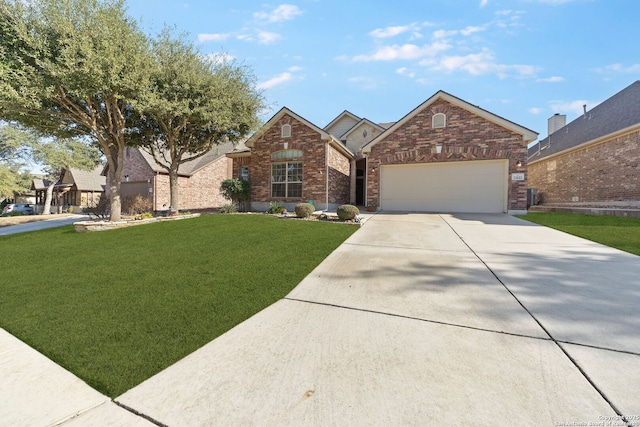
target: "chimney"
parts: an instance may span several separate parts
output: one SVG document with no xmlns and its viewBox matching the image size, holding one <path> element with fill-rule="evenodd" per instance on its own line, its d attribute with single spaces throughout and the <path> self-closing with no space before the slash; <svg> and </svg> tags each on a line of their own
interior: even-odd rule
<svg viewBox="0 0 640 427">
<path fill-rule="evenodd" d="M 557 113 L 552 116 L 552 117 L 548 119 L 548 135 L 550 135 L 557 131 L 566 125 L 566 115 L 561 115 Z"/>
</svg>

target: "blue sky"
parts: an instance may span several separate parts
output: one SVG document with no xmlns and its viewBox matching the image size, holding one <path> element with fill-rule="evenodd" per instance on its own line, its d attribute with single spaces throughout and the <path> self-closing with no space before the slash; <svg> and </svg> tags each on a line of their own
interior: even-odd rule
<svg viewBox="0 0 640 427">
<path fill-rule="evenodd" d="M 166 23 L 188 33 L 204 54 L 225 53 L 252 68 L 270 108 L 264 120 L 285 106 L 317 125 L 324 126 L 344 110 L 376 122 L 396 121 L 439 90 L 447 92 L 546 136 L 548 118 L 555 113 L 566 114 L 569 122 L 582 113 L 583 103 L 590 109 L 640 78 L 640 0 L 385 0 L 354 1 L 320 0 L 282 1 L 128 0 L 129 15 L 140 20 L 144 31 L 152 35 Z"/>
</svg>

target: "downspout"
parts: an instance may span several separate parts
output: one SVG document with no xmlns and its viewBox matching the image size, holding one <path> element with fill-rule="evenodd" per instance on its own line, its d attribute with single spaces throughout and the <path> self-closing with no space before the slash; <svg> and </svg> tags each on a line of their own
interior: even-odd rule
<svg viewBox="0 0 640 427">
<path fill-rule="evenodd" d="M 329 152 L 330 146 L 329 141 L 326 142 L 325 159 L 325 166 L 326 184 L 325 188 L 326 200 L 325 212 L 327 212 L 329 207 Z"/>
</svg>

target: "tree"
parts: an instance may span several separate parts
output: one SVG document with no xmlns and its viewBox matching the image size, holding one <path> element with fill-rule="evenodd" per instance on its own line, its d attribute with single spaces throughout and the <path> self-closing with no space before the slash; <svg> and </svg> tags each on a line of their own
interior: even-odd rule
<svg viewBox="0 0 640 427">
<path fill-rule="evenodd" d="M 250 199 L 251 189 L 250 182 L 236 178 L 223 180 L 220 187 L 220 192 L 225 198 L 238 203 L 240 210 L 244 210 L 244 203 Z"/>
<path fill-rule="evenodd" d="M 14 120 L 45 135 L 60 137 L 89 137 L 101 150 L 107 160 L 112 221 L 119 220 L 121 211 L 120 188 L 124 154 L 133 106 L 148 86 L 149 58 L 147 41 L 135 22 L 127 17 L 123 0 L 31 0 L 27 2 L 16 0 L 0 0 L 0 118 Z"/>
<path fill-rule="evenodd" d="M 179 210 L 178 173 L 180 165 L 198 158 L 212 150 L 214 146 L 223 142 L 239 142 L 259 125 L 258 113 L 263 107 L 263 98 L 255 87 L 255 78 L 248 68 L 238 65 L 223 55 L 213 57 L 201 55 L 192 44 L 186 41 L 184 36 L 174 36 L 170 29 L 165 28 L 152 43 L 152 54 L 155 61 L 151 79 L 152 83 L 150 94 L 138 104 L 140 119 L 137 127 L 139 142 L 143 148 L 152 154 L 157 164 L 169 172 L 171 208 Z"/>
<path fill-rule="evenodd" d="M 31 134 L 11 124 L 6 124 L 0 127 L 0 200 L 7 198 L 13 198 L 14 194 L 28 190 L 31 180 L 30 174 L 22 170 L 28 157 L 28 148 L 35 137 Z"/>
<path fill-rule="evenodd" d="M 100 163 L 99 153 L 95 147 L 78 140 L 70 139 L 56 140 L 40 141 L 32 146 L 34 160 L 41 165 L 50 182 L 47 188 L 43 211 L 43 215 L 50 215 L 50 210 L 53 192 L 54 187 L 60 175 L 62 169 L 72 167 L 87 170 L 91 170 Z"/>
</svg>

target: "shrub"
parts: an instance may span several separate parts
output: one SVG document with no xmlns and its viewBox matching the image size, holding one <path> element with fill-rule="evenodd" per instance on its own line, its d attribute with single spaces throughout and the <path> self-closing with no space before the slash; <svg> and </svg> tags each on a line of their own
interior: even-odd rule
<svg viewBox="0 0 640 427">
<path fill-rule="evenodd" d="M 225 198 L 238 203 L 238 207 L 244 208 L 244 203 L 250 200 L 251 191 L 250 182 L 236 178 L 223 180 L 220 187 L 220 192 Z"/>
<path fill-rule="evenodd" d="M 282 213 L 285 209 L 283 205 L 281 205 L 277 202 L 272 202 L 274 201 L 270 202 L 268 210 L 268 213 L 273 214 L 278 214 Z"/>
<path fill-rule="evenodd" d="M 138 194 L 134 196 L 124 196 L 122 204 L 122 210 L 126 212 L 131 216 L 138 215 L 144 212 L 152 210 L 152 202 L 151 198 L 142 196 Z"/>
<path fill-rule="evenodd" d="M 97 204 L 84 209 L 84 212 L 90 215 L 94 215 L 99 218 L 104 219 L 109 216 L 110 206 L 110 201 L 106 194 L 102 193 L 99 199 Z"/>
<path fill-rule="evenodd" d="M 228 204 L 221 207 L 219 211 L 221 214 L 225 214 L 234 213 L 238 210 L 236 205 L 232 203 L 230 204 Z"/>
<path fill-rule="evenodd" d="M 305 218 L 309 217 L 315 210 L 315 206 L 309 203 L 300 203 L 295 206 L 295 212 L 298 217 Z"/>
<path fill-rule="evenodd" d="M 355 206 L 347 204 L 337 207 L 337 214 L 339 219 L 344 221 L 349 220 L 353 220 L 359 213 L 359 209 Z"/>
<path fill-rule="evenodd" d="M 153 214 L 149 212 L 144 212 L 143 214 L 142 212 L 141 218 L 144 219 L 149 219 L 153 218 Z"/>
</svg>

